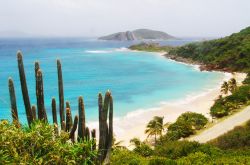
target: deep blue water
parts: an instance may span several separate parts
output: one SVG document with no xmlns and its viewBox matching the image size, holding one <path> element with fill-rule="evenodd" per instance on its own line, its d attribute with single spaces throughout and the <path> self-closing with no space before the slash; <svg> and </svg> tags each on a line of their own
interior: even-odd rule
<svg viewBox="0 0 250 165">
<path fill-rule="evenodd" d="M 171 61 L 163 57 L 158 56 L 153 53 L 127 51 L 123 48 L 135 43 L 125 42 L 98 41 L 94 39 L 70 38 L 58 38 L 56 39 L 0 39 L 0 118 L 6 118 L 11 120 L 8 86 L 8 77 L 12 77 L 14 80 L 17 99 L 19 117 L 22 122 L 26 122 L 26 118 L 21 91 L 17 66 L 16 54 L 17 50 L 21 50 L 23 54 L 26 76 L 31 103 L 36 105 L 35 90 L 34 62 L 39 60 L 44 78 L 44 86 L 45 100 L 47 113 L 51 120 L 51 97 L 56 97 L 58 103 L 57 71 L 56 64 L 56 59 L 61 59 L 63 72 L 65 100 L 70 101 L 73 114 L 77 114 L 77 99 L 81 94 L 85 100 L 87 120 L 94 121 L 98 119 L 97 102 L 97 95 L 99 91 L 103 93 L 110 88 L 114 99 L 115 116 L 123 116 L 130 112 L 140 109 L 145 109 L 158 106 L 161 101 L 172 101 L 182 99 L 191 94 L 198 93 L 210 88 L 215 87 L 224 75 L 220 73 L 200 72 L 192 66 L 182 64 Z M 161 44 L 176 45 L 181 45 L 190 41 L 177 40 L 173 41 L 161 42 Z"/>
</svg>

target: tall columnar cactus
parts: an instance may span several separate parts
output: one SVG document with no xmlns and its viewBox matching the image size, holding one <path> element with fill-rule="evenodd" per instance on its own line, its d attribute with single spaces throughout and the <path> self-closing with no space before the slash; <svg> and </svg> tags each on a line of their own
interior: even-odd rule
<svg viewBox="0 0 250 165">
<path fill-rule="evenodd" d="M 110 164 L 109 163 L 109 158 L 112 144 L 113 136 L 113 125 L 112 127 L 113 121 L 113 102 L 112 97 L 110 91 L 107 91 L 105 95 L 104 102 L 103 104 L 102 100 L 102 96 L 100 93 L 98 97 L 99 113 L 99 155 L 99 159 L 100 163 Z M 108 113 L 109 111 L 109 127 L 107 121 Z"/>
<path fill-rule="evenodd" d="M 84 139 L 86 135 L 85 131 L 86 133 L 85 117 L 85 112 L 83 98 L 81 95 L 78 99 L 78 105 L 79 117 L 78 132 L 78 141 L 82 140 L 80 139 L 84 140 Z"/>
<path fill-rule="evenodd" d="M 110 164 L 110 158 L 111 152 L 113 141 L 113 99 L 111 94 L 110 93 L 109 108 L 109 126 L 108 131 L 107 146 L 107 151 L 106 156 L 104 162 L 104 164 Z"/>
<path fill-rule="evenodd" d="M 57 113 L 56 110 L 56 99 L 54 98 L 52 98 L 52 103 L 51 104 L 52 110 L 52 114 L 53 118 L 54 128 L 55 134 L 58 134 L 59 131 L 58 130 Z"/>
<path fill-rule="evenodd" d="M 62 131 L 66 131 L 66 122 L 64 120 L 62 123 L 61 131 L 64 130 Z"/>
<path fill-rule="evenodd" d="M 8 82 L 9 90 L 10 97 L 11 107 L 11 111 L 13 122 L 18 128 L 20 124 L 19 125 L 18 114 L 16 102 L 16 97 L 15 92 L 14 83 L 12 79 L 13 78 L 9 78 Z"/>
<path fill-rule="evenodd" d="M 69 132 L 70 132 L 72 125 L 72 117 L 70 108 L 66 108 L 66 131 Z"/>
<path fill-rule="evenodd" d="M 66 108 L 70 108 L 70 104 L 69 101 L 66 101 Z"/>
<path fill-rule="evenodd" d="M 17 57 L 19 73 L 20 80 L 21 84 L 23 99 L 25 107 L 27 119 L 29 126 L 32 123 L 33 119 L 33 117 L 31 109 L 30 101 L 28 91 L 26 80 L 26 78 L 24 68 L 22 56 L 22 54 L 19 50 L 17 53 Z"/>
<path fill-rule="evenodd" d="M 64 96 L 63 85 L 62 70 L 61 64 L 60 60 L 57 60 L 57 64 L 58 78 L 58 82 L 59 98 L 59 105 L 60 119 L 61 127 L 63 130 L 63 121 L 65 121 L 64 105 Z"/>
<path fill-rule="evenodd" d="M 35 64 L 35 79 L 37 79 L 37 73 L 40 68 L 40 65 L 38 61 L 36 61 Z M 37 103 L 37 107 L 39 106 L 38 103 L 39 105 L 38 94 L 38 85 L 36 80 L 36 93 Z"/>
<path fill-rule="evenodd" d="M 44 95 L 43 84 L 43 80 L 42 71 L 39 69 L 37 72 L 36 78 L 37 88 L 37 98 L 38 104 L 37 102 L 38 106 L 38 119 L 41 120 L 47 121 L 47 116 L 44 103 Z"/>
<path fill-rule="evenodd" d="M 74 119 L 74 123 L 72 129 L 71 129 L 69 137 L 74 144 L 75 141 L 75 132 L 77 128 L 78 120 L 78 116 L 76 115 Z"/>
<path fill-rule="evenodd" d="M 33 118 L 35 121 L 37 119 L 36 116 L 36 106 L 34 105 L 33 104 L 31 108 L 32 112 Z"/>
<path fill-rule="evenodd" d="M 71 129 L 73 122 L 72 116 L 71 112 L 70 103 L 69 101 L 66 101 L 66 110 L 69 109 L 70 109 L 69 114 L 70 112 L 69 117 L 69 121 L 70 129 Z M 67 124 L 67 111 L 66 113 L 66 126 Z"/>
<path fill-rule="evenodd" d="M 85 133 L 86 131 L 85 137 L 86 141 L 89 141 L 90 139 L 90 131 L 88 127 L 86 127 Z"/>
<path fill-rule="evenodd" d="M 96 150 L 96 131 L 94 128 L 91 132 L 92 144 L 92 150 Z"/>
</svg>

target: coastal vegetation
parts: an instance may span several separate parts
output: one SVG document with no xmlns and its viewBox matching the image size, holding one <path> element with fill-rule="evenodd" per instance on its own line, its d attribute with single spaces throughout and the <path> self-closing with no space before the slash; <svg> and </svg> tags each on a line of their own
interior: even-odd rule
<svg viewBox="0 0 250 165">
<path fill-rule="evenodd" d="M 129 49 L 134 50 L 141 51 L 156 52 L 167 52 L 171 50 L 172 49 L 174 49 L 170 46 L 161 46 L 160 44 L 156 43 L 146 43 L 145 42 L 135 45 L 130 46 Z"/>
<path fill-rule="evenodd" d="M 218 138 L 208 143 L 202 144 L 197 142 L 193 142 L 182 140 L 171 140 L 164 138 L 158 138 L 155 147 L 149 146 L 146 142 L 142 142 L 138 139 L 136 139 L 136 144 L 135 148 L 131 151 L 125 148 L 121 149 L 115 149 L 112 154 L 111 159 L 111 164 L 134 164 L 139 165 L 141 164 L 156 165 L 160 164 L 165 165 L 179 165 L 186 164 L 188 165 L 197 164 L 248 164 L 250 161 L 249 124 L 250 122 L 249 120 L 245 126 L 237 127 L 233 130 Z M 145 155 L 140 153 L 148 153 Z M 142 144 L 145 147 L 141 147 Z M 147 151 L 151 148 L 149 152 Z"/>
<path fill-rule="evenodd" d="M 204 65 L 204 69 L 213 70 L 236 71 L 249 71 L 250 67 L 250 27 L 248 27 L 238 32 L 240 33 L 235 33 L 227 37 L 222 38 L 203 42 L 192 43 L 172 49 L 168 52 L 169 54 L 189 59 L 199 62 Z"/>
<path fill-rule="evenodd" d="M 63 131 L 58 135 L 56 133 L 53 126 L 39 120 L 32 122 L 30 126 L 23 126 L 22 128 L 18 128 L 14 125 L 5 120 L 0 122 L 0 160 L 1 164 L 93 164 L 96 159 L 98 155 L 97 150 L 93 149 L 95 141 L 93 140 L 84 140 L 80 142 L 74 143 L 70 142 L 70 133 Z"/>
<path fill-rule="evenodd" d="M 224 93 L 222 94 L 227 94 L 230 90 L 231 94 L 232 95 L 230 95 L 223 97 L 222 96 L 217 99 L 214 104 L 211 108 L 210 110 L 210 114 L 214 117 L 220 118 L 229 114 L 245 106 L 250 104 L 250 84 L 248 80 L 249 80 L 249 73 L 247 77 L 245 80 L 243 85 L 238 87 L 237 88 L 237 83 L 235 79 L 231 79 L 229 82 L 225 82 L 222 84 L 221 91 Z"/>
</svg>

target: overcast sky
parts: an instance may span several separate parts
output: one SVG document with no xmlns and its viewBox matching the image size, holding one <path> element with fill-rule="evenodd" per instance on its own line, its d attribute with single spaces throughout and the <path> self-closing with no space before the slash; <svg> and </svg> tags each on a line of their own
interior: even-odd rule
<svg viewBox="0 0 250 165">
<path fill-rule="evenodd" d="M 188 36 L 205 37 L 221 37 L 238 31 L 250 25 L 250 0 L 0 0 L 0 32 L 5 34 L 12 33 L 28 33 L 37 36 L 98 36 L 121 31 L 132 30 L 140 28 L 147 28 L 164 31 L 172 35 L 180 37 Z"/>
</svg>

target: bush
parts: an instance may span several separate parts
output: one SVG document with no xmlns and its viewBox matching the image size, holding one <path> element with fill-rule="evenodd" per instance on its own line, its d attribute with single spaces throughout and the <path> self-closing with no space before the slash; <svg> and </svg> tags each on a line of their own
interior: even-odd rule
<svg viewBox="0 0 250 165">
<path fill-rule="evenodd" d="M 212 106 L 210 110 L 210 114 L 214 117 L 220 118 L 224 116 L 227 116 L 228 114 L 228 109 L 222 104 L 224 104 L 222 100 L 223 99 L 218 99 L 220 100 L 217 100 L 213 106 Z"/>
<path fill-rule="evenodd" d="M 239 108 L 243 105 L 249 104 L 248 103 L 250 99 L 250 85 L 244 85 L 240 87 L 232 94 L 224 98 L 221 98 L 215 101 L 214 105 L 212 106 L 210 110 L 210 114 L 215 117 L 220 118 L 228 115 L 230 111 L 231 112 Z"/>
<path fill-rule="evenodd" d="M 147 164 L 147 159 L 136 153 L 128 150 L 126 149 L 117 149 L 113 151 L 111 157 L 111 164 L 120 165 L 132 165 Z"/>
<path fill-rule="evenodd" d="M 177 140 L 183 137 L 184 138 L 189 136 L 195 133 L 195 131 L 200 129 L 204 127 L 205 123 L 206 125 L 208 121 L 208 119 L 201 114 L 196 113 L 192 112 L 188 112 L 184 113 L 180 116 L 177 119 L 175 123 L 169 125 L 167 134 L 166 135 L 169 140 Z"/>
<path fill-rule="evenodd" d="M 246 78 L 243 82 L 243 84 L 250 84 L 250 73 L 249 71 Z"/>
<path fill-rule="evenodd" d="M 153 153 L 153 151 L 150 147 L 150 146 L 144 143 L 143 143 L 139 146 L 136 147 L 136 149 L 135 147 L 133 151 L 138 154 L 145 157 L 151 156 Z"/>
<path fill-rule="evenodd" d="M 62 133 L 62 135 L 56 138 L 53 133 L 53 126 L 51 126 L 42 122 L 36 122 L 31 125 L 31 128 L 26 127 L 24 128 L 16 128 L 14 125 L 10 124 L 6 121 L 1 121 L 0 124 L 0 162 L 3 164 L 94 164 L 93 160 L 94 160 L 96 156 L 96 152 L 91 151 L 91 142 L 87 142 L 71 144 L 67 142 L 68 138 L 69 140 L 68 133 Z"/>
<path fill-rule="evenodd" d="M 206 164 L 210 159 L 208 155 L 201 152 L 194 152 L 196 153 L 192 153 L 187 156 L 182 158 L 177 161 L 178 164 L 181 165 L 194 165 L 192 164 L 201 165 Z"/>
<path fill-rule="evenodd" d="M 159 157 L 154 157 L 152 158 L 151 158 L 148 164 L 149 165 L 177 165 L 177 163 L 173 160 L 165 158 Z"/>
</svg>

